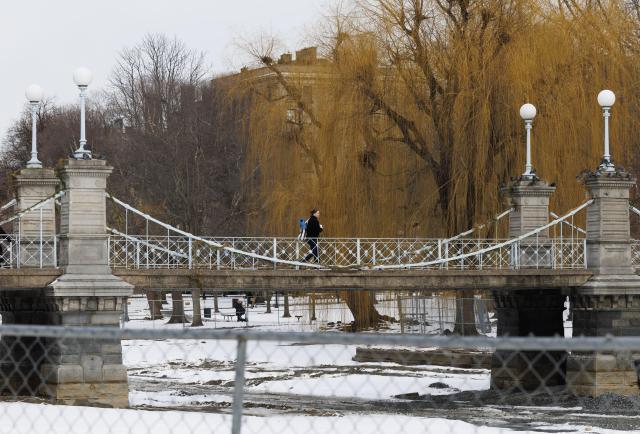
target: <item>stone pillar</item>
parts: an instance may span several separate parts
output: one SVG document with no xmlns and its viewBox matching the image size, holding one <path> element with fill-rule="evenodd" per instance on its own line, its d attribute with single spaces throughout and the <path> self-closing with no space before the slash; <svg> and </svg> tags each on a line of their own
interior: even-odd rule
<svg viewBox="0 0 640 434">
<path fill-rule="evenodd" d="M 556 187 L 548 184 L 536 177 L 528 177 L 522 176 L 512 181 L 507 187 L 502 189 L 502 193 L 510 199 L 510 203 L 514 210 L 509 215 L 509 237 L 512 238 L 518 237 L 528 232 L 549 223 L 549 198 L 555 192 Z M 541 232 L 538 236 L 539 238 L 548 237 L 548 230 Z"/>
<path fill-rule="evenodd" d="M 11 260 L 14 266 L 27 267 L 52 267 L 56 265 L 56 245 L 54 238 L 56 234 L 55 204 L 52 200 L 39 210 L 26 213 L 19 221 L 14 219 Z M 33 361 L 42 358 L 43 349 L 36 338 L 25 337 L 19 338 L 3 335 L 0 341 L 0 393 L 12 395 L 31 395 L 38 386 L 39 376 Z M 0 292 L 0 312 L 3 324 L 46 324 L 46 309 L 41 289 L 13 291 L 6 289 Z M 22 211 L 55 194 L 59 181 L 54 170 L 43 168 L 25 168 L 13 176 L 18 211 Z"/>
<path fill-rule="evenodd" d="M 619 167 L 615 172 L 608 172 L 600 169 L 585 178 L 585 185 L 594 201 L 587 209 L 587 265 L 594 275 L 584 286 L 572 290 L 573 336 L 640 336 L 640 277 L 636 275 L 631 261 L 629 207 L 629 191 L 635 184 L 636 179 Z M 635 365 L 637 358 L 628 353 L 585 353 L 573 352 L 567 361 L 567 381 L 570 390 L 577 395 L 594 396 L 609 392 L 627 395 L 636 395 L 640 392 Z"/>
<path fill-rule="evenodd" d="M 532 288 L 520 288 L 516 290 L 493 292 L 498 320 L 498 336 L 564 336 L 562 316 L 564 296 L 559 289 L 543 290 Z M 566 352 L 552 352 L 542 356 L 539 351 L 501 351 L 494 352 L 492 362 L 491 387 L 500 390 L 533 390 L 563 384 L 566 356 Z M 515 238 L 549 223 L 549 198 L 556 188 L 534 176 L 523 176 L 514 180 L 501 192 L 510 198 L 511 205 L 514 209 L 509 216 L 509 237 Z M 515 267 L 523 268 L 551 265 L 551 246 L 547 243 L 548 231 L 543 231 L 537 236 L 521 242 L 518 249 L 512 249 L 512 262 Z"/>
<path fill-rule="evenodd" d="M 27 213 L 17 221 L 14 221 L 13 233 L 19 236 L 20 246 L 16 251 L 19 258 L 21 267 L 51 267 L 56 265 L 56 248 L 54 240 L 56 229 L 55 203 L 51 201 L 39 209 Z M 13 176 L 17 203 L 17 210 L 22 211 L 55 194 L 60 181 L 52 169 L 25 168 Z M 42 236 L 42 244 L 39 242 Z"/>
<path fill-rule="evenodd" d="M 497 336 L 564 336 L 564 328 L 562 317 L 564 296 L 557 290 L 531 290 L 494 292 L 494 296 L 498 321 Z M 539 351 L 521 351 L 499 350 L 494 353 L 492 360 L 491 387 L 495 389 L 520 391 L 540 389 L 565 384 L 565 369 L 567 353 L 563 351 L 547 352 L 541 355 Z"/>
<path fill-rule="evenodd" d="M 119 327 L 123 305 L 132 291 L 132 286 L 112 274 L 108 262 L 108 235 L 106 229 L 106 213 L 105 192 L 107 179 L 112 170 L 104 160 L 82 160 L 68 159 L 58 171 L 67 194 L 62 197 L 59 264 L 63 271 L 63 275 L 50 284 L 44 293 L 49 306 L 48 323 L 69 326 L 92 326 Z M 117 406 L 128 406 L 127 372 L 122 362 L 121 345 L 119 341 L 65 339 L 48 341 L 46 362 L 39 369 L 45 383 L 39 392 L 63 403 L 79 403 L 86 402 Z"/>
<path fill-rule="evenodd" d="M 594 201 L 587 209 L 587 261 L 589 269 L 597 275 L 606 276 L 607 281 L 613 276 L 635 276 L 635 271 L 632 266 L 630 240 L 629 201 L 629 190 L 635 186 L 636 178 L 625 172 L 618 171 L 613 173 L 603 172 L 596 172 L 586 176 L 585 185 Z M 600 293 L 606 288 L 612 294 L 618 291 L 608 285 L 592 285 L 600 288 L 595 291 Z"/>
</svg>

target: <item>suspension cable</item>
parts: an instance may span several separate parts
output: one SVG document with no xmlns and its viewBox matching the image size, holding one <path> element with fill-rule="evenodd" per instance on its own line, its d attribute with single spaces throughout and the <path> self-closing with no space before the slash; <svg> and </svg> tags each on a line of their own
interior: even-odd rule
<svg viewBox="0 0 640 434">
<path fill-rule="evenodd" d="M 520 236 L 494 245 L 486 248 L 471 252 L 448 258 L 440 258 L 436 260 L 410 264 L 405 264 L 383 265 L 372 267 L 375 269 L 396 269 L 431 266 L 459 260 L 479 255 L 508 246 L 519 242 L 525 239 L 538 234 L 543 231 L 571 217 L 594 202 L 595 200 L 591 199 L 559 218 L 540 227 L 530 231 Z"/>
</svg>

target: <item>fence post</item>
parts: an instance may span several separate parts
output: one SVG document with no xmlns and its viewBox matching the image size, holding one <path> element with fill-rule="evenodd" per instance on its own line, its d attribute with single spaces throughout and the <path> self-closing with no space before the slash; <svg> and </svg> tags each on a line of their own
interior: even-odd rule
<svg viewBox="0 0 640 434">
<path fill-rule="evenodd" d="M 125 237 L 124 241 L 125 251 L 125 269 L 128 269 L 128 246 L 129 242 L 128 237 L 128 208 L 125 208 Z"/>
<path fill-rule="evenodd" d="M 21 268 L 21 256 L 22 258 L 21 249 L 21 234 L 22 230 L 21 225 L 21 219 L 22 218 L 18 217 L 18 231 L 17 235 L 16 254 L 16 268 Z"/>
<path fill-rule="evenodd" d="M 246 348 L 247 342 L 245 337 L 241 336 L 238 339 L 236 364 L 235 365 L 235 373 L 234 390 L 232 408 L 232 425 L 231 434 L 241 434 L 241 428 L 243 405 L 243 399 L 245 378 Z"/>
<path fill-rule="evenodd" d="M 235 252 L 231 252 L 231 269 L 234 270 L 236 269 L 235 262 Z M 235 241 L 236 240 L 232 239 L 232 249 L 235 249 Z"/>
<path fill-rule="evenodd" d="M 361 245 L 359 237 L 356 241 L 356 247 L 357 265 L 360 266 L 361 264 Z"/>
<path fill-rule="evenodd" d="M 540 268 L 539 267 L 540 257 L 539 252 L 540 248 L 539 239 L 539 235 L 540 234 L 536 233 L 536 269 Z"/>
<path fill-rule="evenodd" d="M 39 267 L 42 268 L 43 266 L 43 217 L 42 215 L 43 211 L 43 207 L 41 206 L 39 210 Z"/>
<path fill-rule="evenodd" d="M 443 264 L 445 269 L 448 269 L 449 267 L 449 260 L 448 262 L 449 254 L 449 241 L 446 241 L 444 246 L 445 250 L 445 261 Z"/>
<path fill-rule="evenodd" d="M 139 269 L 140 267 L 140 239 L 136 240 L 136 250 L 135 265 L 135 269 Z"/>
<path fill-rule="evenodd" d="M 192 269 L 192 239 L 190 236 L 188 239 L 188 261 L 189 269 Z"/>
<path fill-rule="evenodd" d="M 274 236 L 273 241 L 273 250 L 272 248 L 273 254 L 273 258 L 274 260 L 273 265 L 274 271 L 277 267 L 276 268 L 277 252 L 277 240 Z"/>
</svg>

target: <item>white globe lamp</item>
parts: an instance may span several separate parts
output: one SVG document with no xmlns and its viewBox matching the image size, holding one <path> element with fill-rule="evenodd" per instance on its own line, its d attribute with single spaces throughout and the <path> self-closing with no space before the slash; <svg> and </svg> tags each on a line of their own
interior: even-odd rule
<svg viewBox="0 0 640 434">
<path fill-rule="evenodd" d="M 611 116 L 610 111 L 611 107 L 615 104 L 616 98 L 615 94 L 610 90 L 603 90 L 597 95 L 597 100 L 603 111 L 604 123 L 604 152 L 602 161 L 599 170 L 606 172 L 615 172 L 615 166 L 612 160 L 610 151 L 609 130 L 609 117 Z"/>
<path fill-rule="evenodd" d="M 536 108 L 533 104 L 527 103 L 523 105 L 522 105 L 520 109 L 520 115 L 523 120 L 528 121 L 532 121 L 535 117 L 537 113 L 537 109 Z"/>
<path fill-rule="evenodd" d="M 43 91 L 41 87 L 39 85 L 35 84 L 30 84 L 32 85 L 28 86 L 25 92 L 25 95 L 27 99 L 30 103 L 40 103 L 43 97 Z"/>
<path fill-rule="evenodd" d="M 526 136 L 526 155 L 525 172 L 523 173 L 523 177 L 533 179 L 535 176 L 533 169 L 531 158 L 531 135 L 532 123 L 537 113 L 536 107 L 533 104 L 527 103 L 522 105 L 519 112 L 521 117 L 525 122 Z"/>
<path fill-rule="evenodd" d="M 600 106 L 604 108 L 604 107 L 608 107 L 608 108 L 612 107 L 615 103 L 616 99 L 615 94 L 610 90 L 602 90 L 598 95 L 597 99 Z"/>
<path fill-rule="evenodd" d="M 73 75 L 73 79 L 75 83 L 78 87 L 88 87 L 91 82 L 93 78 L 93 74 L 88 68 L 84 67 L 79 67 L 74 71 Z"/>
</svg>

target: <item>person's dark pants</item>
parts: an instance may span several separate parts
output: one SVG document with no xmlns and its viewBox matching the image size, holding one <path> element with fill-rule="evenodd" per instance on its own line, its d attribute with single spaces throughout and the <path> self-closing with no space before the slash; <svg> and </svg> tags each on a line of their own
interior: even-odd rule
<svg viewBox="0 0 640 434">
<path fill-rule="evenodd" d="M 311 258 L 315 258 L 317 262 L 319 262 L 318 243 L 318 239 L 316 238 L 310 238 L 306 241 L 310 247 L 311 251 L 304 259 L 304 261 L 307 261 L 311 259 Z"/>
</svg>

